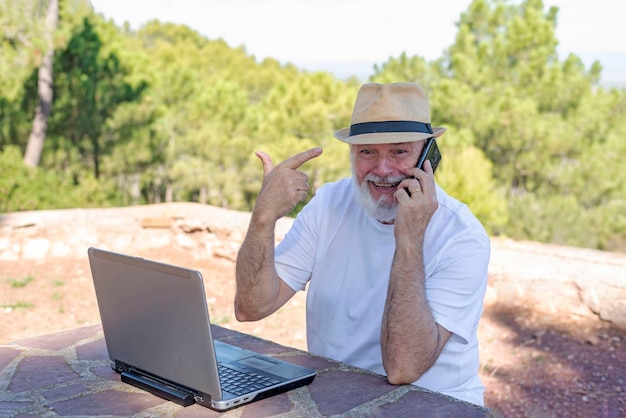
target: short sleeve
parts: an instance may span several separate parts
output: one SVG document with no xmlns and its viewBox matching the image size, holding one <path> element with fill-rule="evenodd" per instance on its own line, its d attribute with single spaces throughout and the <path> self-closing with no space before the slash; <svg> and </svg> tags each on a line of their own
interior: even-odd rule
<svg viewBox="0 0 626 418">
<path fill-rule="evenodd" d="M 484 295 L 486 291 L 490 253 L 490 243 L 487 235 L 481 232 L 474 232 L 450 239 L 442 249 L 434 270 L 426 279 L 426 295 L 435 320 L 439 324 L 454 334 L 461 338 L 463 344 L 467 344 L 475 333 L 482 313 Z"/>
<path fill-rule="evenodd" d="M 292 226 L 283 239 L 276 248 L 275 253 L 275 266 L 278 276 L 290 287 L 295 291 L 303 291 L 310 278 L 314 263 L 318 239 L 315 216 L 316 210 L 316 197 L 314 197 L 297 216 Z"/>
</svg>

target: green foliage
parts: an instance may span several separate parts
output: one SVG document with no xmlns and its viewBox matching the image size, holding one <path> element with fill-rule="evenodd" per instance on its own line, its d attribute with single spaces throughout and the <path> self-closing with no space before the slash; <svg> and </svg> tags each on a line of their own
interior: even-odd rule
<svg viewBox="0 0 626 418">
<path fill-rule="evenodd" d="M 465 145 L 460 141 L 447 141 L 446 135 L 455 138 L 461 137 L 468 132 L 455 134 L 450 131 L 438 141 L 442 154 L 442 161 L 436 175 L 437 182 L 449 194 L 467 204 L 472 212 L 483 224 L 489 233 L 496 235 L 504 231 L 508 220 L 508 209 L 504 190 L 498 186 L 492 175 L 492 165 L 481 150 L 472 145 Z"/>
<path fill-rule="evenodd" d="M 22 161 L 22 152 L 17 146 L 7 146 L 0 155 L 0 213 L 18 211 L 80 207 L 97 207 L 115 204 L 114 194 L 101 185 L 95 182 L 93 178 L 83 178 L 80 185 L 74 184 L 73 179 L 67 177 L 52 170 L 27 167 Z"/>
<path fill-rule="evenodd" d="M 13 304 L 0 304 L 0 309 L 7 309 L 11 310 L 20 309 L 26 309 L 34 307 L 33 303 L 23 301 L 19 301 Z"/>
<path fill-rule="evenodd" d="M 9 278 L 5 279 L 6 282 L 10 284 L 12 288 L 23 288 L 34 280 L 34 276 L 29 275 L 24 278 L 25 279 Z"/>
<path fill-rule="evenodd" d="M 277 164 L 296 153 L 320 145 L 325 152 L 300 168 L 310 176 L 312 196 L 321 184 L 351 175 L 348 146 L 332 137 L 333 131 L 348 126 L 359 83 L 354 79 L 342 82 L 323 72 L 305 72 L 270 58 L 259 62 L 242 47 L 232 48 L 222 40 L 210 40 L 186 26 L 151 21 L 137 31 L 118 27 L 94 14 L 87 0 L 62 0 L 60 25 L 55 37 L 54 102 L 40 167 L 32 170 L 21 163 L 37 100 L 37 68 L 39 64 L 45 1 L 25 0 L 18 5 L 0 0 L 0 22 L 5 30 L 0 53 L 0 211 L 151 203 L 189 200 L 242 210 L 252 210 L 262 179 L 262 167 L 254 151 L 266 151 Z M 543 0 L 520 1 L 474 0 L 459 18 L 456 38 L 440 59 L 430 62 L 419 56 L 400 55 L 375 66 L 370 80 L 378 82 L 417 81 L 427 89 L 433 124 L 449 128 L 439 142 L 444 157 L 436 180 L 448 193 L 466 203 L 492 235 L 626 251 L 626 171 L 621 169 L 626 147 L 626 91 L 598 87 L 602 66 L 598 61 L 586 69 L 581 59 L 573 54 L 560 61 L 556 49 L 557 7 L 544 8 Z"/>
<path fill-rule="evenodd" d="M 0 98 L 7 100 L 13 100 L 19 96 L 22 85 L 34 66 L 39 64 L 41 57 L 41 51 L 45 49 L 43 34 L 46 6 L 43 2 L 34 0 L 24 0 L 17 2 L 10 0 L 0 0 L 0 28 L 2 28 L 2 35 L 0 41 Z"/>
<path fill-rule="evenodd" d="M 373 82 L 384 83 L 401 82 L 405 81 L 410 82 L 417 82 L 424 86 L 430 85 L 436 81 L 437 75 L 435 74 L 436 68 L 433 64 L 429 63 L 422 57 L 417 56 L 409 57 L 404 51 L 398 58 L 390 57 L 388 61 L 380 66 L 374 65 L 374 73 L 370 79 Z"/>
<path fill-rule="evenodd" d="M 114 145 L 101 136 L 106 122 L 120 105 L 138 100 L 147 86 L 146 82 L 141 82 L 135 87 L 125 80 L 127 72 L 116 53 L 106 50 L 96 28 L 86 17 L 70 39 L 65 49 L 57 53 L 55 61 L 55 92 L 57 96 L 49 125 L 51 133 L 50 138 L 57 149 L 77 148 L 80 162 L 92 168 L 94 178 L 99 178 L 101 158 Z M 55 166 L 65 170 L 73 160 L 68 157 L 72 154 L 66 154 L 66 158 L 55 161 Z"/>
</svg>

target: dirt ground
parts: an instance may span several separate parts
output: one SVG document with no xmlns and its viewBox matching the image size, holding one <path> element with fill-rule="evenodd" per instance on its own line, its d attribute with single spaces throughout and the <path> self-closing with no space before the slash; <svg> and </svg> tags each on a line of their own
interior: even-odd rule
<svg viewBox="0 0 626 418">
<path fill-rule="evenodd" d="M 496 417 L 626 417 L 626 331 L 588 316 L 564 315 L 556 316 L 538 312 L 521 302 L 515 305 L 503 306 L 496 303 L 486 306 L 479 332 L 481 348 L 481 378 L 486 386 L 485 401 Z M 99 316 L 86 257 L 71 258 L 65 257 L 42 263 L 25 263 L 18 261 L 0 261 L 0 344 L 22 338 L 99 322 Z M 238 323 L 234 317 L 232 303 L 234 295 L 234 263 L 231 259 L 216 257 L 199 260 L 180 248 L 141 251 L 140 256 L 196 268 L 203 272 L 212 321 L 220 325 L 259 336 L 285 345 L 306 349 L 305 334 L 305 294 L 299 294 L 276 314 L 262 321 L 251 323 Z"/>
</svg>

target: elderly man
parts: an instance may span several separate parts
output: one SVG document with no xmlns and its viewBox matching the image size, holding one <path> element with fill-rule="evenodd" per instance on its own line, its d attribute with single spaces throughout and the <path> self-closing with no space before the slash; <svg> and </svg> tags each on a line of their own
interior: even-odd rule
<svg viewBox="0 0 626 418">
<path fill-rule="evenodd" d="M 237 259 L 235 311 L 239 321 L 259 320 L 273 313 L 307 285 L 307 341 L 308 351 L 385 375 L 391 384 L 414 384 L 483 406 L 483 386 L 478 375 L 479 366 L 477 332 L 487 280 L 490 244 L 486 231 L 465 205 L 446 194 L 435 182 L 431 163 L 427 160 L 421 169 L 415 166 L 427 140 L 441 136 L 446 128 L 431 127 L 429 103 L 421 86 L 415 83 L 369 84 L 361 86 L 355 103 L 350 127 L 334 133 L 336 138 L 349 144 L 353 176 L 322 186 L 300 213 L 283 241 L 275 249 L 274 230 L 276 222 L 307 197 L 308 177 L 297 168 L 323 152 L 319 147 L 296 155 L 275 166 L 268 154 L 257 152 L 263 166 L 264 180 L 252 214 L 248 232 Z"/>
</svg>

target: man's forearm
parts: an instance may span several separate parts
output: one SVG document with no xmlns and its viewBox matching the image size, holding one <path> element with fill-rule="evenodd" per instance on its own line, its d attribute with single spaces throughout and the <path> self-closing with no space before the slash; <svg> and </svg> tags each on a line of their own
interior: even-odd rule
<svg viewBox="0 0 626 418">
<path fill-rule="evenodd" d="M 238 320 L 243 321 L 258 320 L 272 313 L 278 296 L 280 284 L 274 268 L 274 231 L 275 223 L 264 223 L 255 221 L 253 216 L 245 239 L 240 249 L 236 264 L 236 280 L 235 313 Z"/>
<path fill-rule="evenodd" d="M 390 384 L 405 384 L 414 382 L 434 364 L 450 335 L 446 330 L 436 324 L 426 298 L 425 289 L 425 273 L 421 245 L 411 248 L 397 248 L 395 253 L 391 271 L 381 331 L 381 341 L 383 362 Z"/>
</svg>

